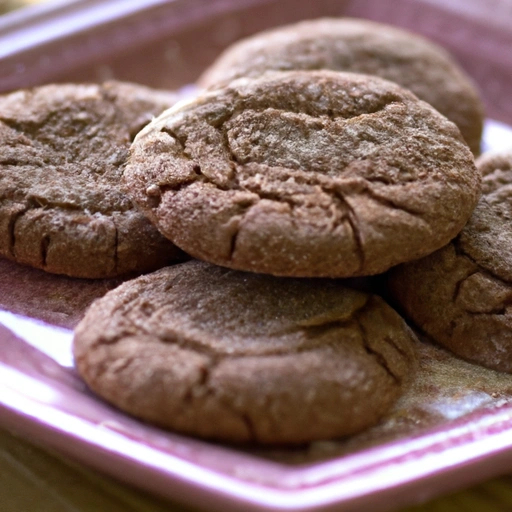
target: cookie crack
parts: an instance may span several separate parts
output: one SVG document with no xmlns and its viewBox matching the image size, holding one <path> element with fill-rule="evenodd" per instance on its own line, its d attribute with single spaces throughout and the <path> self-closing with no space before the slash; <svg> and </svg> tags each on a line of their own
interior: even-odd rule
<svg viewBox="0 0 512 512">
<path fill-rule="evenodd" d="M 114 227 L 114 251 L 113 258 L 114 268 L 114 272 L 117 273 L 119 264 L 119 230 L 117 225 L 115 221 L 112 222 L 112 223 Z"/>
<path fill-rule="evenodd" d="M 150 196 L 150 199 L 159 204 L 163 195 L 168 192 L 172 192 L 174 193 L 179 192 L 200 181 L 206 183 L 210 183 L 208 179 L 204 175 L 200 174 L 195 174 L 195 176 L 189 177 L 174 185 L 166 184 L 157 185 L 158 196 Z M 199 170 L 200 168 L 198 165 L 197 167 Z"/>
<path fill-rule="evenodd" d="M 298 325 L 297 329 L 288 331 L 288 333 L 298 332 L 303 331 L 306 335 L 306 336 L 314 340 L 321 337 L 331 331 L 336 330 L 345 326 L 353 321 L 352 316 L 346 319 L 338 319 L 327 321 L 324 323 L 317 325 Z M 304 346 L 295 351 L 295 353 L 307 352 L 308 351 L 324 345 L 326 344 L 320 340 Z"/>
<path fill-rule="evenodd" d="M 409 355 L 403 348 L 399 346 L 391 336 L 385 335 L 387 336 L 384 336 L 383 340 L 394 348 L 404 359 L 408 359 L 410 357 Z"/>
<path fill-rule="evenodd" d="M 86 209 L 85 213 L 82 206 L 65 203 L 60 203 L 54 202 L 50 203 L 46 202 L 45 198 L 41 198 L 33 196 L 30 196 L 25 199 L 23 208 L 10 217 L 9 222 L 7 227 L 8 231 L 8 249 L 11 255 L 14 255 L 14 251 L 16 243 L 16 237 L 15 235 L 16 225 L 21 219 L 24 216 L 30 212 L 38 210 L 49 212 L 54 211 L 59 211 L 63 213 L 83 213 L 90 216 L 100 212 L 104 216 L 110 218 L 110 215 L 106 214 L 100 210 L 92 210 Z M 46 260 L 46 254 L 50 241 L 49 239 L 41 245 L 42 262 Z M 49 238 L 49 235 L 44 236 Z"/>
<path fill-rule="evenodd" d="M 217 364 L 216 360 L 213 358 L 198 368 L 199 372 L 199 378 L 192 385 L 188 387 L 183 397 L 183 401 L 187 404 L 192 404 L 196 398 L 200 397 L 203 398 L 214 394 L 214 390 L 209 385 L 212 371 Z"/>
<path fill-rule="evenodd" d="M 168 326 L 163 333 L 154 328 L 159 319 L 152 321 L 148 319 L 158 313 L 159 308 L 150 309 L 150 317 L 146 316 L 147 320 L 143 322 L 132 319 L 130 315 L 134 308 L 126 308 L 126 304 L 120 305 L 110 312 L 110 316 L 122 315 L 124 327 L 120 333 L 110 338 L 101 337 L 99 344 L 113 344 L 122 342 L 124 338 L 138 336 L 158 338 L 161 342 L 174 345 L 182 349 L 187 350 L 206 356 L 214 365 L 223 359 L 240 359 L 256 357 L 277 357 L 282 356 L 287 357 L 291 354 L 305 353 L 326 345 L 325 341 L 317 339 L 324 333 L 349 324 L 356 319 L 361 311 L 368 307 L 369 298 L 365 298 L 341 318 L 333 318 L 327 314 L 325 319 L 320 318 L 307 319 L 285 328 L 268 333 L 268 337 L 274 338 L 302 332 L 307 333 L 307 340 L 293 348 L 288 346 L 247 354 L 235 351 L 229 352 L 218 351 L 209 345 L 204 343 L 196 336 L 185 334 L 179 330 Z"/>
<path fill-rule="evenodd" d="M 241 410 L 230 400 L 226 397 L 217 394 L 210 384 L 212 373 L 218 364 L 219 360 L 213 357 L 209 362 L 199 367 L 199 378 L 190 386 L 186 390 L 182 398 L 182 403 L 184 407 L 177 413 L 182 415 L 186 413 L 185 408 L 192 405 L 198 399 L 200 400 L 209 397 L 215 396 L 219 403 L 233 415 L 241 420 L 245 427 L 249 439 L 254 440 L 258 439 L 255 425 L 250 415 L 245 411 Z"/>
<path fill-rule="evenodd" d="M 120 359 L 116 359 L 113 363 L 104 368 L 102 373 L 110 372 L 114 374 L 118 374 L 123 372 L 128 368 L 135 362 L 136 358 L 132 356 L 124 357 Z"/>
<path fill-rule="evenodd" d="M 464 257 L 472 263 L 477 267 L 481 267 L 480 266 L 476 260 L 464 251 L 459 242 L 459 237 L 458 237 L 453 240 L 453 245 L 456 255 L 459 256 Z"/>
<path fill-rule="evenodd" d="M 189 335 L 188 336 L 176 330 L 167 329 L 165 333 L 155 333 L 154 325 L 142 325 L 130 319 L 127 311 L 121 311 L 127 324 L 122 333 L 108 339 L 102 338 L 98 343 L 103 344 L 115 344 L 121 342 L 126 338 L 141 335 L 148 337 L 156 337 L 163 343 L 176 346 L 181 349 L 203 355 L 215 363 L 223 359 L 240 359 L 258 357 L 287 357 L 291 354 L 306 353 L 326 345 L 326 342 L 318 339 L 321 334 L 345 325 L 351 322 L 358 311 L 364 307 L 363 305 L 358 309 L 353 311 L 348 319 L 339 319 L 312 326 L 299 325 L 268 334 L 270 338 L 302 332 L 307 333 L 307 340 L 297 347 L 286 347 L 274 349 L 270 349 L 260 352 L 246 354 L 242 352 L 234 351 L 230 352 L 218 351 L 199 340 Z"/>
<path fill-rule="evenodd" d="M 237 157 L 233 151 L 230 143 L 229 138 L 227 131 L 223 125 L 217 126 L 210 125 L 218 131 L 223 141 L 225 149 L 227 150 L 230 162 L 235 165 L 235 172 L 236 170 L 236 165 L 241 165 Z M 233 173 L 233 176 L 236 176 L 236 173 Z"/>
<path fill-rule="evenodd" d="M 289 109 L 272 106 L 263 106 L 259 107 L 250 105 L 248 100 L 242 99 L 240 103 L 231 111 L 214 123 L 210 122 L 210 125 L 216 127 L 222 126 L 243 113 L 250 112 L 259 113 L 271 111 L 282 114 L 288 114 L 301 115 L 316 121 L 329 121 L 334 122 L 341 121 L 354 122 L 369 116 L 373 116 L 384 111 L 390 106 L 396 104 L 400 105 L 404 103 L 393 95 L 385 95 L 373 107 L 364 112 L 358 113 L 346 113 L 349 115 L 335 115 L 332 109 L 328 109 L 323 113 L 317 113 L 304 109 L 305 105 L 297 105 L 295 109 L 293 105 L 289 105 Z"/>
<path fill-rule="evenodd" d="M 166 125 L 162 126 L 159 131 L 165 133 L 174 139 L 178 142 L 182 149 L 182 155 L 189 160 L 192 160 L 191 156 L 188 154 L 186 144 L 187 146 L 187 141 L 188 137 L 185 135 L 179 136 L 175 130 Z"/>
<path fill-rule="evenodd" d="M 383 197 L 375 192 L 371 187 L 365 186 L 361 192 L 369 196 L 383 206 L 393 209 L 403 211 L 415 217 L 422 216 L 424 213 L 424 211 L 408 207 L 402 204 L 398 204 L 394 201 L 392 199 Z"/>
<path fill-rule="evenodd" d="M 26 215 L 31 211 L 38 209 L 45 209 L 45 207 L 41 205 L 34 206 L 33 204 L 27 204 L 23 209 L 11 216 L 8 225 L 8 249 L 9 253 L 12 258 L 16 258 L 16 248 L 17 244 L 16 229 L 17 225 L 23 218 Z M 46 262 L 48 249 L 50 242 L 50 236 L 47 234 L 42 237 L 39 246 L 39 256 L 40 264 L 44 267 L 46 267 Z"/>
<path fill-rule="evenodd" d="M 229 242 L 230 246 L 229 247 L 229 257 L 228 255 L 229 261 L 233 261 L 237 247 L 240 231 L 241 231 L 240 226 L 240 222 L 239 222 L 234 233 L 233 233 Z M 247 213 L 247 210 L 243 215 L 244 216 L 244 218 Z"/>
<path fill-rule="evenodd" d="M 16 248 L 17 244 L 16 229 L 18 223 L 22 220 L 25 215 L 36 208 L 27 205 L 25 208 L 18 212 L 9 219 L 8 226 L 8 253 L 11 258 L 16 258 Z M 43 268 L 47 268 L 47 261 L 48 253 L 51 242 L 51 238 L 49 234 L 43 234 L 39 243 L 39 263 Z M 39 209 L 44 209 L 44 207 L 40 205 Z"/>
<path fill-rule="evenodd" d="M 48 255 L 49 247 L 51 243 L 51 237 L 48 235 L 46 235 L 42 237 L 40 245 L 40 249 L 41 261 L 43 268 L 47 268 L 47 259 Z"/>
<path fill-rule="evenodd" d="M 14 258 L 14 249 L 16 242 L 15 226 L 17 221 L 19 217 L 23 216 L 27 209 L 25 206 L 20 205 L 20 210 L 16 211 L 8 217 L 7 226 L 7 242 L 6 253 L 10 258 Z"/>
<path fill-rule="evenodd" d="M 457 281 L 456 281 L 454 289 L 452 295 L 451 300 L 453 304 L 457 304 L 456 303 L 460 294 L 460 291 L 463 283 L 472 276 L 480 272 L 478 268 L 468 271 L 462 278 Z"/>
<path fill-rule="evenodd" d="M 256 425 L 251 416 L 248 412 L 237 407 L 228 397 L 224 397 L 221 395 L 217 395 L 217 398 L 221 404 L 235 416 L 241 420 L 245 427 L 249 439 L 256 441 L 260 438 L 257 433 Z M 201 372 L 200 379 L 197 383 L 201 391 L 201 397 L 212 396 L 216 394 L 209 384 L 213 370 L 219 365 L 220 358 L 213 358 L 206 367 L 201 367 Z M 189 399 L 192 399 L 197 393 L 193 389 L 189 389 L 190 394 Z"/>
<path fill-rule="evenodd" d="M 379 352 L 370 346 L 365 334 L 363 331 L 362 337 L 363 341 L 363 345 L 367 353 L 373 357 L 377 362 L 396 383 L 400 385 L 402 380 L 396 375 L 394 373 L 389 366 L 384 356 Z"/>
<path fill-rule="evenodd" d="M 19 159 L 17 159 L 13 157 L 3 157 L 5 158 L 0 157 L 0 165 L 4 166 L 8 166 L 19 167 L 26 165 L 24 162 L 20 162 Z"/>
<path fill-rule="evenodd" d="M 476 317 L 479 316 L 506 316 L 508 312 L 506 307 L 512 305 L 512 300 L 507 300 L 500 305 L 495 308 L 485 312 L 481 312 L 471 311 L 466 309 L 464 310 L 468 315 Z"/>
<path fill-rule="evenodd" d="M 238 415 L 243 422 L 247 430 L 249 438 L 254 441 L 258 441 L 259 437 L 256 430 L 255 423 L 251 417 L 248 412 L 236 410 L 233 406 L 231 409 L 234 413 Z"/>
<path fill-rule="evenodd" d="M 196 175 L 170 187 L 161 187 L 163 193 L 169 190 L 176 192 L 195 183 L 201 175 L 202 180 L 215 186 L 221 190 L 239 190 L 256 194 L 260 200 L 264 199 L 289 204 L 292 217 L 299 205 L 295 197 L 285 198 L 278 192 L 264 191 L 260 189 L 241 184 L 238 177 L 237 167 L 241 165 L 231 146 L 225 125 L 236 116 L 247 111 L 261 112 L 270 110 L 286 113 L 302 113 L 289 110 L 266 107 L 257 108 L 249 107 L 245 108 L 244 100 L 241 98 L 241 104 L 226 114 L 215 119 L 204 119 L 208 124 L 219 133 L 223 142 L 222 145 L 226 151 L 228 160 L 235 169 L 231 176 L 222 183 L 217 183 L 213 180 L 201 174 L 199 165 L 196 165 L 197 170 Z M 334 190 L 332 186 L 315 183 L 319 185 L 325 193 L 337 198 L 339 204 L 335 205 L 340 215 L 333 215 L 333 222 L 331 227 L 333 231 L 346 221 L 350 226 L 357 251 L 358 271 L 364 268 L 366 259 L 363 234 L 360 228 L 356 212 L 344 195 Z M 366 184 L 365 193 L 381 204 L 389 208 L 402 210 L 414 216 L 423 213 L 398 204 L 377 194 Z M 395 96 L 384 97 L 372 110 L 348 118 L 339 116 L 341 120 L 356 119 L 362 116 L 373 115 L 383 110 L 390 105 L 397 103 Z M 179 143 L 182 149 L 182 154 L 188 158 L 192 159 L 187 152 L 187 137 L 179 134 L 169 126 L 162 126 L 161 131 L 169 135 Z M 234 257 L 237 247 L 240 231 L 237 227 L 231 238 L 228 253 L 231 261 Z M 255 203 L 253 203 L 241 214 L 245 217 Z M 322 116 L 318 116 L 313 119 L 325 121 Z M 305 116 L 310 114 L 302 112 Z"/>
<path fill-rule="evenodd" d="M 364 239 L 358 224 L 357 215 L 353 208 L 343 195 L 332 189 L 324 188 L 320 186 L 323 192 L 335 199 L 334 204 L 338 215 L 332 215 L 333 221 L 330 227 L 330 231 L 334 231 L 346 220 L 350 226 L 355 244 L 357 253 L 358 265 L 358 271 L 364 268 L 366 259 L 364 248 Z M 260 200 L 267 200 L 282 204 L 287 204 L 290 208 L 290 214 L 293 219 L 298 208 L 304 207 L 304 203 L 298 203 L 296 198 L 292 197 L 284 197 L 277 192 L 265 191 L 254 187 L 244 186 L 240 186 L 239 190 L 257 195 L 258 200 L 248 205 L 242 213 L 242 220 L 239 221 L 238 226 L 240 225 L 253 207 L 257 205 Z M 229 256 L 232 261 L 236 250 L 240 229 L 237 227 L 231 238 L 230 245 Z M 220 190 L 231 190 L 231 187 L 219 187 Z M 324 209 L 327 215 L 332 211 L 327 207 Z"/>
<path fill-rule="evenodd" d="M 355 317 L 354 319 L 358 326 L 360 330 L 363 343 L 363 347 L 368 354 L 375 359 L 375 360 L 398 385 L 401 385 L 402 380 L 399 376 L 395 374 L 388 364 L 387 360 L 380 352 L 375 349 L 370 345 L 368 333 L 363 323 L 359 317 Z"/>
<path fill-rule="evenodd" d="M 139 132 L 141 132 L 145 126 L 151 122 L 151 119 L 147 120 L 145 120 L 131 127 L 128 127 L 128 135 L 130 143 L 133 143 L 135 139 Z"/>
<path fill-rule="evenodd" d="M 493 308 L 485 311 L 474 311 L 459 306 L 459 309 L 470 316 L 490 316 L 488 315 L 502 316 L 508 314 L 507 308 L 512 304 L 512 296 L 504 299 L 501 303 L 497 305 Z M 455 285 L 451 300 L 453 304 L 457 304 L 461 288 L 465 281 L 474 275 L 479 274 L 495 279 L 498 279 L 484 269 L 479 268 L 469 272 L 463 277 L 455 283 Z M 499 279 L 502 283 L 503 280 Z"/>
<path fill-rule="evenodd" d="M 483 266 L 475 259 L 462 249 L 459 242 L 459 238 L 457 236 L 452 242 L 457 256 L 464 257 L 476 266 L 480 272 L 497 280 L 504 283 L 512 285 L 512 280 L 507 280 L 498 275 L 494 273 L 489 269 Z"/>
<path fill-rule="evenodd" d="M 18 121 L 14 119 L 2 117 L 0 115 L 0 122 L 15 131 L 24 135 L 34 135 L 33 132 L 38 130 L 44 125 L 46 121 L 50 116 L 49 114 L 42 122 L 31 121 L 23 122 Z"/>
<path fill-rule="evenodd" d="M 483 267 L 473 258 L 464 251 L 456 238 L 452 243 L 457 257 L 463 258 L 470 262 L 474 267 L 470 270 L 460 279 L 456 282 L 451 298 L 452 304 L 456 304 L 460 293 L 461 288 L 464 282 L 472 276 L 479 273 L 492 279 L 504 283 L 508 285 L 512 285 L 512 281 L 508 281 L 497 275 L 488 269 Z M 508 305 L 512 304 L 512 298 L 509 300 L 505 300 L 498 308 L 485 312 L 478 312 L 469 310 L 464 308 L 463 311 L 468 314 L 473 316 L 486 315 L 504 315 L 508 312 L 506 310 Z"/>
<path fill-rule="evenodd" d="M 346 215 L 340 218 L 346 218 L 350 226 L 353 235 L 353 239 L 355 243 L 358 257 L 359 265 L 357 272 L 360 272 L 365 266 L 366 260 L 366 256 L 364 248 L 364 238 L 360 229 L 359 226 L 357 215 L 354 209 L 343 194 L 337 190 L 325 187 L 321 187 L 325 193 L 334 197 L 341 203 L 346 210 Z M 339 225 L 339 221 L 337 225 L 333 226 L 333 231 Z"/>
<path fill-rule="evenodd" d="M 214 349 L 189 335 L 185 335 L 177 330 L 167 327 L 165 332 L 159 332 L 155 333 L 154 325 L 150 323 L 146 325 L 137 324 L 131 320 L 128 321 L 135 330 L 141 332 L 146 336 L 151 337 L 157 337 L 161 342 L 174 345 L 182 349 L 207 356 L 207 357 L 214 361 L 219 355 Z M 120 341 L 125 337 L 126 333 L 124 333 L 112 340 L 111 343 L 116 343 Z M 223 357 L 236 357 L 236 354 L 223 354 Z"/>
<path fill-rule="evenodd" d="M 373 108 L 368 109 L 368 111 L 357 114 L 352 115 L 348 117 L 338 116 L 332 117 L 333 121 L 342 120 L 352 123 L 368 117 L 374 117 L 375 115 L 385 111 L 389 107 L 393 105 L 402 105 L 403 102 L 394 98 L 392 99 L 384 98 L 383 97 L 384 101 L 380 102 Z"/>
<path fill-rule="evenodd" d="M 219 132 L 222 138 L 224 147 L 228 152 L 230 160 L 238 164 L 239 162 L 230 145 L 225 125 L 241 114 L 250 112 L 252 113 L 273 112 L 285 115 L 287 114 L 302 115 L 317 123 L 322 122 L 336 123 L 337 120 L 351 122 L 369 116 L 373 116 L 378 113 L 384 111 L 389 105 L 400 103 L 395 97 L 390 98 L 386 97 L 382 97 L 383 101 L 378 103 L 374 108 L 359 114 L 350 115 L 347 117 L 334 115 L 332 109 L 328 109 L 324 114 L 316 114 L 300 110 L 278 108 L 265 106 L 258 108 L 249 106 L 245 106 L 246 102 L 242 99 L 240 105 L 236 107 L 231 111 L 216 119 L 204 119 L 211 127 Z M 166 132 L 180 142 L 184 150 L 186 146 L 186 140 L 180 140 L 175 131 L 165 126 L 160 130 Z"/>
<path fill-rule="evenodd" d="M 60 115 L 59 111 L 50 111 L 40 120 L 34 120 L 18 121 L 14 119 L 0 116 L 0 122 L 4 124 L 16 132 L 46 145 L 46 142 L 39 139 L 39 132 L 44 128 L 48 126 L 52 126 L 52 120 Z"/>
<path fill-rule="evenodd" d="M 280 337 L 286 335 L 293 334 L 299 332 L 306 332 L 312 339 L 316 339 L 330 330 L 345 326 L 353 321 L 361 311 L 365 309 L 370 298 L 366 296 L 361 303 L 355 307 L 345 316 L 341 318 L 331 318 L 328 313 L 320 317 L 314 317 L 297 322 L 294 326 L 271 333 L 274 336 Z M 323 342 L 306 343 L 296 351 L 298 353 L 310 350 L 324 344 Z"/>
</svg>

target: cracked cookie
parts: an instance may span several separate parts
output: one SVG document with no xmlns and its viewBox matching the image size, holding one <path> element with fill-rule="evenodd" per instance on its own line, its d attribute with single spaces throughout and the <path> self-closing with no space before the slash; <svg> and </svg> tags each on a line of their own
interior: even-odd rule
<svg viewBox="0 0 512 512">
<path fill-rule="evenodd" d="M 484 118 L 484 109 L 478 93 L 471 80 L 444 49 L 417 35 L 398 28 L 365 20 L 345 18 L 324 18 L 302 22 L 265 31 L 236 43 L 228 48 L 199 79 L 199 84 L 204 87 L 218 86 L 240 77 L 256 77 L 267 71 L 329 69 L 337 71 L 347 71 L 375 75 L 393 81 L 415 93 L 419 98 L 429 103 L 459 127 L 463 136 L 474 154 L 479 154 Z"/>
<path fill-rule="evenodd" d="M 478 200 L 480 180 L 472 155 L 455 125 L 428 105 L 394 83 L 376 77 L 328 71 L 292 71 L 231 82 L 229 86 L 207 92 L 190 101 L 177 104 L 149 124 L 135 139 L 124 175 L 125 190 L 165 236 L 193 257 L 234 269 L 296 277 L 346 277 L 378 274 L 397 264 L 424 256 L 449 242 L 463 227 Z"/>
<path fill-rule="evenodd" d="M 75 332 L 74 353 L 77 368 L 92 390 L 121 409 L 150 422 L 187 434 L 229 442 L 282 443 L 294 444 L 355 433 L 377 422 L 387 411 L 401 393 L 415 362 L 415 337 L 400 316 L 379 297 L 348 288 L 345 283 L 336 280 L 292 279 L 235 271 L 194 260 L 157 271 L 127 282 L 93 303 Z"/>
<path fill-rule="evenodd" d="M 512 312 L 510 308 L 512 301 L 512 153 L 486 154 L 477 160 L 477 166 L 483 174 L 482 197 L 466 226 L 452 242 L 440 250 L 421 260 L 402 265 L 390 271 L 387 282 L 391 294 L 409 318 L 436 341 L 464 359 L 501 371 L 512 372 Z"/>
<path fill-rule="evenodd" d="M 121 82 L 108 82 L 102 85 L 80 85 L 76 84 L 48 85 L 0 96 L 0 256 L 54 273 L 87 278 L 110 277 L 130 272 L 153 270 L 182 256 L 181 252 L 158 232 L 144 216 L 136 210 L 129 198 L 122 192 L 119 183 L 131 142 L 136 133 L 154 117 L 175 102 L 175 95 Z"/>
</svg>

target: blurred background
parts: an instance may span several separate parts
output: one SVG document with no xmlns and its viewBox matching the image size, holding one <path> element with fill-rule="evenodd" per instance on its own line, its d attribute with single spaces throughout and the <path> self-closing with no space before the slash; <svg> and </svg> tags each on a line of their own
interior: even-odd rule
<svg viewBox="0 0 512 512">
<path fill-rule="evenodd" d="M 13 10 L 42 2 L 46 0 L 0 0 L 0 14 L 3 14 Z"/>
</svg>

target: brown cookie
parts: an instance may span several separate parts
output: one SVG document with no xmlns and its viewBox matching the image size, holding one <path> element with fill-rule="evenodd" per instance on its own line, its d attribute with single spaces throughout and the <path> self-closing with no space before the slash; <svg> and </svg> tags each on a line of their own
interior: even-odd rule
<svg viewBox="0 0 512 512">
<path fill-rule="evenodd" d="M 74 352 L 77 368 L 92 390 L 120 408 L 145 420 L 191 435 L 232 442 L 297 443 L 352 434 L 377 422 L 400 395 L 415 360 L 414 336 L 401 318 L 379 297 L 350 289 L 343 282 L 331 280 L 290 279 L 233 271 L 195 260 L 160 270 L 125 283 L 94 303 L 75 331 Z"/>
<path fill-rule="evenodd" d="M 478 92 L 470 79 L 444 49 L 417 35 L 394 27 L 365 20 L 345 18 L 325 18 L 302 22 L 266 31 L 241 41 L 228 48 L 199 79 L 199 84 L 204 87 L 216 86 L 240 77 L 256 77 L 269 70 L 282 71 L 294 69 L 327 69 L 376 75 L 395 82 L 412 91 L 421 99 L 429 103 L 458 126 L 467 143 L 475 154 L 480 153 L 480 143 L 483 127 L 484 111 Z"/>
<path fill-rule="evenodd" d="M 134 271 L 148 271 L 169 263 L 183 254 L 161 235 L 142 214 L 137 211 L 128 197 L 121 191 L 119 182 L 131 142 L 136 133 L 154 117 L 175 102 L 176 96 L 129 83 L 109 82 L 102 85 L 48 85 L 0 96 L 0 143 L 2 147 L 0 158 L 0 256 L 54 273 L 87 278 L 110 277 Z"/>
<path fill-rule="evenodd" d="M 426 255 L 444 245 L 462 229 L 478 199 L 480 178 L 469 150 L 455 125 L 428 105 L 395 84 L 376 77 L 328 71 L 294 71 L 235 81 L 225 88 L 210 91 L 188 102 L 179 104 L 162 114 L 136 137 L 125 173 L 126 191 L 168 238 L 194 257 L 235 269 L 295 277 L 344 277 L 377 274 L 396 264 Z"/>
<path fill-rule="evenodd" d="M 463 358 L 500 371 L 512 372 L 512 312 L 509 307 L 512 302 L 512 153 L 483 155 L 476 163 L 483 175 L 482 197 L 467 225 L 453 242 L 431 255 L 418 261 L 403 265 L 391 271 L 388 282 L 392 295 L 411 319 L 435 340 Z"/>
</svg>

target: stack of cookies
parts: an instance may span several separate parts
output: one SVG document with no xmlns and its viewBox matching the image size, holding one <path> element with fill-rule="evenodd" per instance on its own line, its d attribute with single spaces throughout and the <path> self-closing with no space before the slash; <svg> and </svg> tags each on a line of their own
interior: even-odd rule
<svg viewBox="0 0 512 512">
<path fill-rule="evenodd" d="M 463 356 L 493 367 L 498 349 L 484 349 L 481 359 L 470 355 L 486 341 L 459 310 L 465 305 L 502 316 L 511 292 L 504 283 L 512 268 L 502 254 L 504 239 L 490 253 L 486 251 L 506 221 L 494 224 L 491 204 L 503 213 L 507 170 L 487 162 L 486 207 L 480 201 L 481 175 L 473 160 L 479 149 L 483 120 L 482 105 L 470 81 L 444 51 L 421 38 L 394 28 L 360 20 L 323 18 L 263 33 L 230 47 L 199 80 L 201 91 L 193 98 L 178 102 L 147 124 L 149 118 L 175 102 L 168 94 L 129 84 L 47 86 L 11 94 L 0 99 L 0 136 L 5 147 L 0 164 L 0 253 L 6 257 L 53 272 L 89 278 L 155 271 L 128 281 L 93 304 L 75 332 L 74 350 L 77 368 L 90 387 L 109 402 L 138 417 L 176 431 L 222 441 L 291 444 L 354 434 L 380 421 L 401 394 L 414 371 L 416 337 L 399 314 L 374 292 L 357 289 L 357 278 L 390 272 L 390 290 L 404 312 L 437 340 Z M 470 350 L 462 347 L 466 328 L 479 333 Z M 512 370 L 504 355 L 494 367 Z M 486 303 L 496 289 L 501 297 Z M 462 271 L 451 262 L 462 258 Z M 430 275 L 440 276 L 438 289 Z M 490 280 L 483 297 L 477 293 Z M 432 258 L 443 267 L 435 271 Z"/>
</svg>

